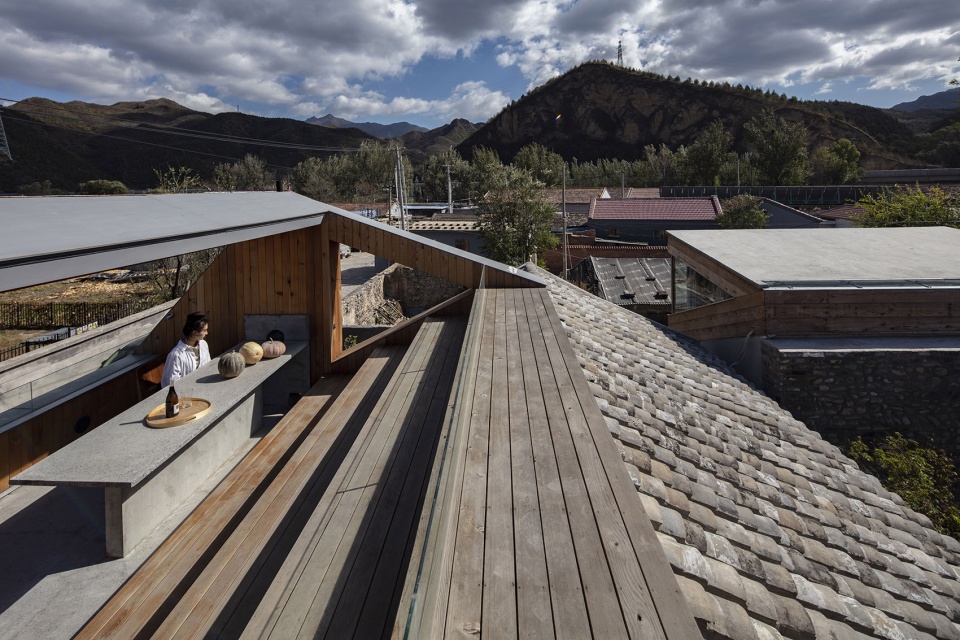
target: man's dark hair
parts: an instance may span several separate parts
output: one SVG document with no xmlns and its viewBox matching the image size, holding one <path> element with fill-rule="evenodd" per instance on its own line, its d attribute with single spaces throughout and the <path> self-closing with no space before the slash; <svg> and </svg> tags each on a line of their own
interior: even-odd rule
<svg viewBox="0 0 960 640">
<path fill-rule="evenodd" d="M 204 325 L 208 325 L 208 321 L 204 313 L 195 312 L 188 315 L 183 330 L 183 336 L 188 337 L 194 332 L 202 331 Z"/>
</svg>

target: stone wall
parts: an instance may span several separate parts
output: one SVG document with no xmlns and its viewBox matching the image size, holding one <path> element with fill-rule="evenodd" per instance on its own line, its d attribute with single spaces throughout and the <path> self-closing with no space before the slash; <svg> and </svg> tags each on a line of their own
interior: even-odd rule
<svg viewBox="0 0 960 640">
<path fill-rule="evenodd" d="M 869 438 L 898 432 L 924 443 L 930 441 L 960 461 L 960 349 L 897 350 L 779 350 L 765 340 L 762 349 L 764 391 L 783 407 L 831 442 L 842 446 L 859 436 Z"/>
<path fill-rule="evenodd" d="M 398 264 L 394 264 L 377 274 L 342 300 L 343 326 L 363 326 L 383 324 L 377 310 L 392 300 L 399 301 L 405 317 L 411 317 L 444 301 L 463 291 L 462 287 L 441 279 Z"/>
<path fill-rule="evenodd" d="M 463 287 L 442 279 L 401 265 L 396 264 L 383 272 L 383 296 L 397 300 L 401 303 L 406 316 L 411 317 L 444 301 L 463 291 Z"/>
</svg>

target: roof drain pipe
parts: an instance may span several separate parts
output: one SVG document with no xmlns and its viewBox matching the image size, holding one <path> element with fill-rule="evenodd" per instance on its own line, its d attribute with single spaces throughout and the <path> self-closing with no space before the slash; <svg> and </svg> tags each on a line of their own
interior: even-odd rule
<svg viewBox="0 0 960 640">
<path fill-rule="evenodd" d="M 748 344 L 749 339 L 753 336 L 755 330 L 751 329 L 748 333 L 744 339 L 743 345 L 741 351 L 737 360 L 730 365 L 731 367 L 735 367 L 743 360 Z"/>
</svg>

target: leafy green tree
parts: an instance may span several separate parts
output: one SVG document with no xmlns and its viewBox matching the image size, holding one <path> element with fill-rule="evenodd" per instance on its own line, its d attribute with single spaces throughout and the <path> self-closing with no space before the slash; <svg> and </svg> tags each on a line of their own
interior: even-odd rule
<svg viewBox="0 0 960 640">
<path fill-rule="evenodd" d="M 194 174 L 191 168 L 183 166 L 175 167 L 169 165 L 165 171 L 154 169 L 154 173 L 157 178 L 157 187 L 151 191 L 158 193 L 184 193 L 195 191 L 202 190 L 204 185 L 201 179 L 198 175 Z"/>
<path fill-rule="evenodd" d="M 511 265 L 520 265 L 530 260 L 531 256 L 556 245 L 558 239 L 550 232 L 556 208 L 544 199 L 542 183 L 537 182 L 528 171 L 516 169 L 506 174 L 506 182 L 491 188 L 478 215 L 478 225 L 488 253 L 493 259 Z"/>
<path fill-rule="evenodd" d="M 789 123 L 777 116 L 773 111 L 765 110 L 762 114 L 753 118 L 745 124 L 746 136 L 758 152 L 752 157 L 763 184 L 776 185 L 805 184 L 807 177 L 807 131 L 802 123 Z"/>
<path fill-rule="evenodd" d="M 677 182 L 677 159 L 674 153 L 664 143 L 658 148 L 651 144 L 644 146 L 641 163 L 643 168 L 644 184 L 636 186 L 662 186 Z"/>
<path fill-rule="evenodd" d="M 960 202 L 957 197 L 949 195 L 935 185 L 927 191 L 921 190 L 919 186 L 912 187 L 898 188 L 878 196 L 868 195 L 857 203 L 864 210 L 854 221 L 857 226 L 864 227 L 946 226 L 960 228 Z"/>
<path fill-rule="evenodd" d="M 450 172 L 453 200 L 463 200 L 469 197 L 470 164 L 465 161 L 456 150 L 451 149 L 440 154 L 432 156 L 427 160 L 423 167 L 423 180 L 427 197 L 436 201 L 446 201 L 448 195 L 447 184 L 447 165 L 450 165 Z"/>
<path fill-rule="evenodd" d="M 513 158 L 513 166 L 530 172 L 534 179 L 542 183 L 547 187 L 556 187 L 561 185 L 564 166 L 564 159 L 558 154 L 551 151 L 539 143 L 531 143 L 521 148 Z"/>
<path fill-rule="evenodd" d="M 953 491 L 957 484 L 958 478 L 955 464 L 944 451 L 921 446 L 917 441 L 903 437 L 900 433 L 896 433 L 869 445 L 859 438 L 850 445 L 849 456 L 862 465 L 866 471 L 878 477 L 886 488 L 899 494 L 912 509 L 929 517 L 935 528 L 942 533 L 960 539 L 960 507 Z"/>
<path fill-rule="evenodd" d="M 87 181 L 79 184 L 78 189 L 79 193 L 85 195 L 120 195 L 129 193 L 128 189 L 122 182 L 113 180 L 101 180 Z"/>
<path fill-rule="evenodd" d="M 337 187 L 331 167 L 332 162 L 315 157 L 310 157 L 296 165 L 291 176 L 291 184 L 294 191 L 300 194 L 322 202 L 337 201 Z"/>
<path fill-rule="evenodd" d="M 811 160 L 811 168 L 812 180 L 814 184 L 845 184 L 857 181 L 864 173 L 864 169 L 859 166 L 860 153 L 856 146 L 849 140 L 842 137 L 829 147 L 821 147 L 816 151 Z"/>
<path fill-rule="evenodd" d="M 502 163 L 496 151 L 481 146 L 473 150 L 473 158 L 470 165 L 468 184 L 471 197 L 479 200 L 484 198 L 486 194 L 494 189 L 503 189 L 508 181 L 507 169 Z"/>
<path fill-rule="evenodd" d="M 769 214 L 761 208 L 759 199 L 746 194 L 741 194 L 721 202 L 721 213 L 717 215 L 716 222 L 720 228 L 729 229 L 756 229 L 765 228 L 769 219 Z"/>
<path fill-rule="evenodd" d="M 719 183 L 721 172 L 733 143 L 733 136 L 724 129 L 722 121 L 718 119 L 711 123 L 685 151 L 679 164 L 678 171 L 685 183 L 695 185 L 713 185 Z"/>
<path fill-rule="evenodd" d="M 218 191 L 262 191 L 275 189 L 276 175 L 271 171 L 267 170 L 265 160 L 248 153 L 243 159 L 232 164 L 223 163 L 216 166 L 214 172 L 214 182 Z"/>
</svg>

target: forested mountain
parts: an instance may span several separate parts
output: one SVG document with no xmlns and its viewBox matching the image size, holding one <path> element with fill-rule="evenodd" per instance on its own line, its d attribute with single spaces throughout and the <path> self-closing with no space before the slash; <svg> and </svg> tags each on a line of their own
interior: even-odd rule
<svg viewBox="0 0 960 640">
<path fill-rule="evenodd" d="M 403 136 L 412 132 L 428 132 L 427 128 L 405 122 L 394 123 L 385 125 L 379 123 L 367 122 L 357 123 L 328 114 L 322 117 L 312 117 L 307 119 L 306 123 L 332 128 L 355 128 L 380 139 L 389 139 Z"/>
<path fill-rule="evenodd" d="M 602 62 L 585 63 L 537 88 L 503 110 L 457 148 L 464 157 L 471 158 L 473 149 L 480 146 L 496 150 L 503 161 L 509 161 L 520 148 L 535 141 L 571 160 L 590 161 L 605 158 L 638 159 L 645 145 L 676 147 L 690 144 L 716 119 L 734 136 L 734 151 L 748 151 L 744 124 L 767 109 L 789 122 L 802 122 L 808 129 L 811 150 L 846 137 L 861 150 L 863 167 L 871 170 L 918 166 L 910 156 L 918 149 L 915 131 L 883 109 L 845 102 L 803 101 L 755 88 L 673 78 L 629 69 Z"/>
</svg>

